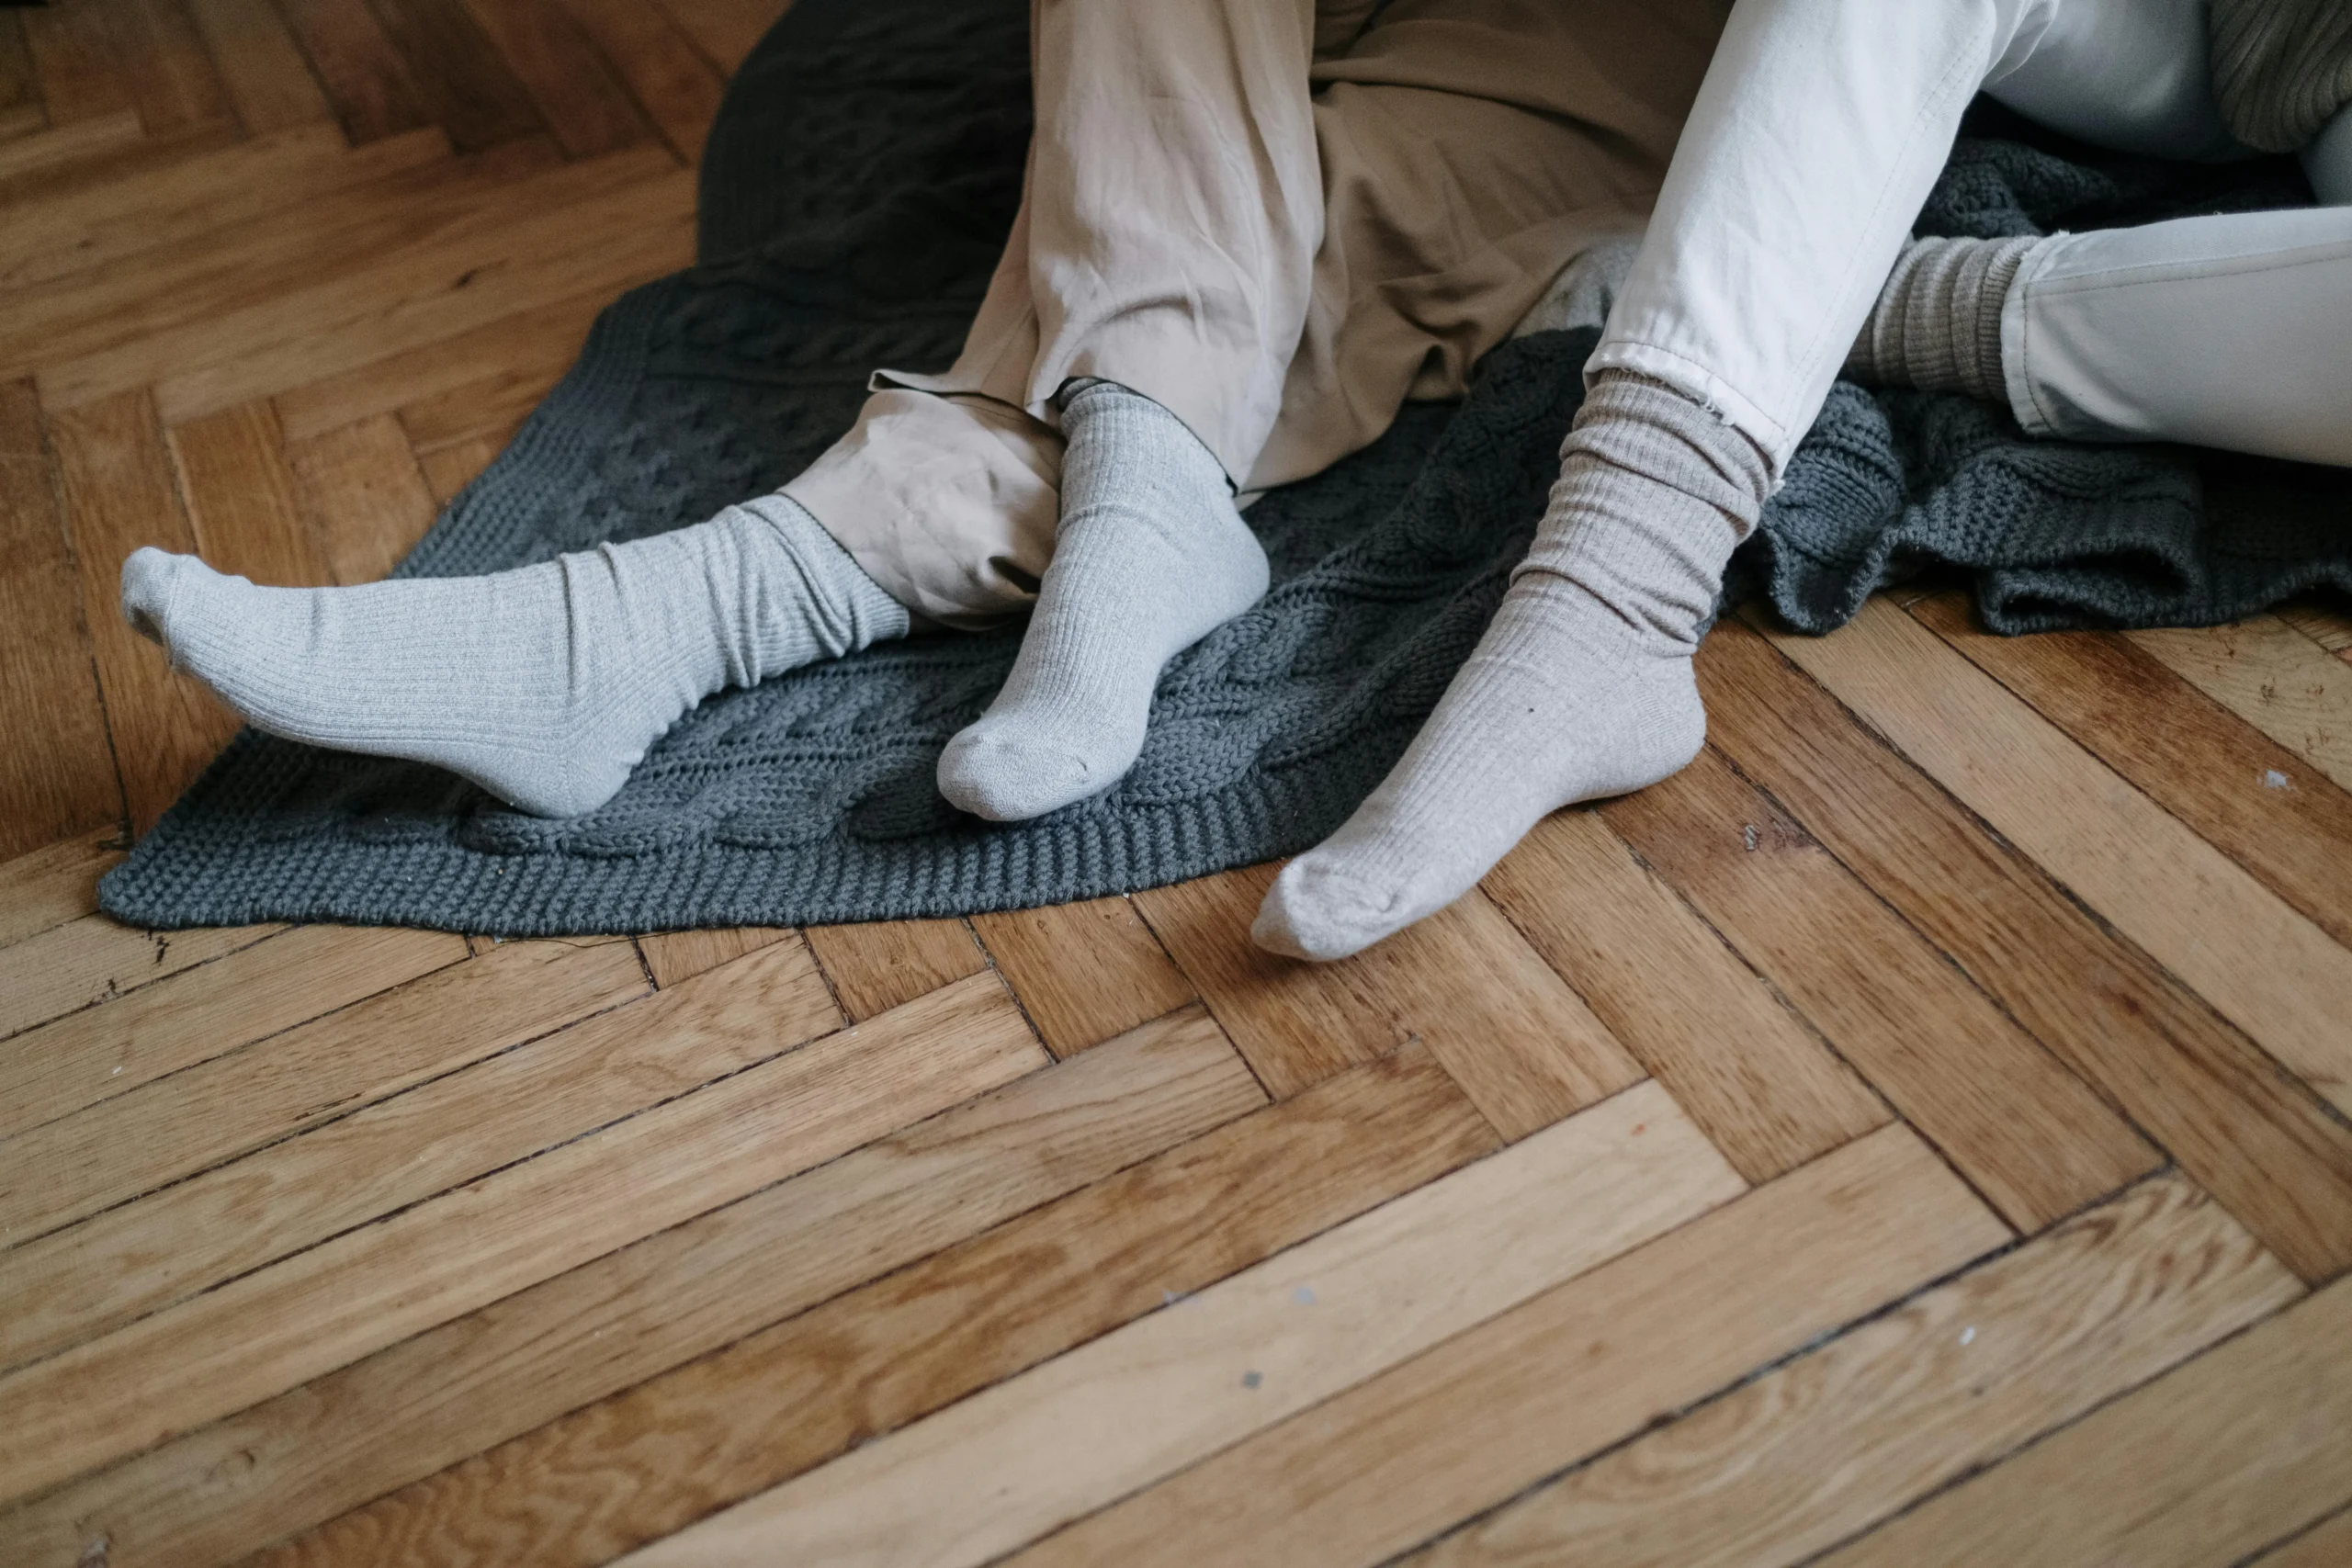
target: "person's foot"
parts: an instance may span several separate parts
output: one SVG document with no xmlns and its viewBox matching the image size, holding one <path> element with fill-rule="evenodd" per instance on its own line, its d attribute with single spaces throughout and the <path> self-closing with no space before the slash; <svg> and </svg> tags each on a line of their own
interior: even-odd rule
<svg viewBox="0 0 2352 1568">
<path fill-rule="evenodd" d="M 1071 395 L 1063 411 L 1069 446 L 1062 472 L 1062 506 L 1055 549 L 1012 671 L 987 713 L 951 739 L 938 764 L 938 788 L 951 803 L 985 819 L 1025 820 L 1102 792 L 1124 777 L 1141 752 L 1153 691 L 1167 660 L 1259 600 L 1268 585 L 1267 558 L 1234 506 L 1222 466 L 1180 421 L 1158 404 L 1114 383 L 1096 381 Z"/>
<path fill-rule="evenodd" d="M 483 577 L 404 580 L 337 589 L 266 588 L 150 547 L 133 553 L 122 569 L 122 613 L 254 728 L 308 744 L 445 766 L 526 812 L 577 816 L 610 800 L 653 742 L 707 694 L 906 632 L 908 615 L 797 505 L 774 495 L 673 533 Z"/>
<path fill-rule="evenodd" d="M 1704 741 L 1704 716 L 1690 662 L 1732 549 L 1754 526 L 1769 480 L 1763 456 L 1749 441 L 1677 391 L 1613 372 L 1600 377 L 1563 452 L 1563 471 L 1542 530 L 1495 619 L 1402 759 L 1355 814 L 1330 838 L 1285 866 L 1265 898 L 1251 931 L 1261 947 L 1316 961 L 1345 957 L 1445 906 L 1473 886 L 1543 816 L 1566 804 L 1641 789 L 1687 765 Z"/>
</svg>

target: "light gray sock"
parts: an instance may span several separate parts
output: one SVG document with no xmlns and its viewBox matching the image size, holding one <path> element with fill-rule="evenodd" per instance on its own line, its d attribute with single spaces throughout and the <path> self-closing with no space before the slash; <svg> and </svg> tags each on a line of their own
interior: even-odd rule
<svg viewBox="0 0 2352 1568">
<path fill-rule="evenodd" d="M 1140 752 L 1154 687 L 1167 660 L 1259 600 L 1268 585 L 1267 558 L 1236 509 L 1222 466 L 1181 421 L 1159 404 L 1115 383 L 1096 380 L 1069 396 L 1063 410 L 1067 441 L 1056 546 L 1013 669 L 986 714 L 950 740 L 938 765 L 939 788 L 950 803 L 993 821 L 1027 819 L 1108 789 L 1127 773 Z"/>
<path fill-rule="evenodd" d="M 1770 483 L 1765 457 L 1747 438 L 1678 391 L 1622 372 L 1601 373 L 1577 418 L 1544 521 L 1496 617 L 1398 764 L 1337 833 L 1283 869 L 1251 931 L 1260 946 L 1306 959 L 1342 958 L 1449 904 L 1469 888 L 1544 815 L 1571 802 L 1631 792 L 1680 770 L 1703 743 L 1704 717 L 1690 662 L 1733 548 L 1753 530 Z"/>
<path fill-rule="evenodd" d="M 576 816 L 609 801 L 652 743 L 706 695 L 907 633 L 909 617 L 803 508 L 778 494 L 728 508 L 703 525 L 508 571 L 470 578 L 399 580 L 340 589 L 266 588 L 211 570 L 196 558 L 142 547 L 124 563 L 122 613 L 257 729 L 325 748 L 430 762 L 458 773 L 521 809 L 547 816 Z"/>
<path fill-rule="evenodd" d="M 1996 239 L 1934 238 L 1913 241 L 1902 253 L 1844 366 L 1844 375 L 1863 384 L 1963 393 L 2007 405 L 2001 357 L 2001 315 L 2007 292 L 2030 252 L 2042 241 L 2031 235 Z"/>
</svg>

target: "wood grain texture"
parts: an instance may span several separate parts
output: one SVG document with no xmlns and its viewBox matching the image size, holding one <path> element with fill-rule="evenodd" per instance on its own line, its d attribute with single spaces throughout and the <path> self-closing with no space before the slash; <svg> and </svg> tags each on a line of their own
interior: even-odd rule
<svg viewBox="0 0 2352 1568">
<path fill-rule="evenodd" d="M 153 137 L 220 121 L 230 117 L 229 104 L 210 56 L 185 10 L 175 0 L 86 0 L 83 10 L 98 17 L 115 65 L 126 84 L 145 131 Z"/>
<path fill-rule="evenodd" d="M 123 811 L 88 635 L 38 402 L 28 381 L 0 381 L 0 732 L 10 739 L 0 750 L 0 858 L 12 859 L 120 818 Z"/>
<path fill-rule="evenodd" d="M 564 0 L 565 7 L 625 80 L 638 104 L 654 122 L 673 152 L 689 164 L 697 162 L 723 90 L 724 77 L 651 0 Z"/>
<path fill-rule="evenodd" d="M 335 582 L 347 585 L 383 580 L 436 519 L 437 507 L 396 418 L 379 414 L 286 446 L 287 462 L 295 478 L 298 497 Z"/>
<path fill-rule="evenodd" d="M 1744 1185 L 1659 1089 L 1645 1084 L 1124 1328 L 847 1454 L 829 1465 L 643 1549 L 626 1562 L 707 1563 L 818 1560 L 914 1565 L 981 1562 L 1203 1458 L 1655 1236 L 1743 1190 Z"/>
<path fill-rule="evenodd" d="M 1773 636 L 1781 651 L 2121 933 L 2178 976 L 2280 1062 L 2342 1110 L 2352 1107 L 2352 1035 L 2341 1024 L 2352 1012 L 2352 953 L 1930 632 L 1894 605 L 1873 601 L 1840 632 L 1822 639 Z"/>
<path fill-rule="evenodd" d="M 2037 870 L 2000 844 L 1924 776 L 1854 723 L 1840 706 L 1745 626 L 1732 624 L 1711 639 L 1699 662 L 1714 744 L 1809 827 L 1833 852 L 2073 1069 L 2105 1093 L 2308 1280 L 2324 1280 L 2352 1263 L 2352 1130 L 2169 974 L 2091 917 Z"/>
<path fill-rule="evenodd" d="M 277 5 L 328 97 L 342 130 L 352 143 L 364 144 L 424 127 L 428 121 L 409 66 L 364 0 L 277 0 Z"/>
<path fill-rule="evenodd" d="M 1050 1051 L 1064 1058 L 1194 1000 L 1194 992 L 1125 898 L 1111 897 L 1075 904 L 971 917 L 973 929 Z"/>
<path fill-rule="evenodd" d="M 380 1495 L 382 1500 L 295 1543 L 279 1560 L 403 1559 L 429 1540 L 495 1539 L 503 1509 L 542 1477 L 528 1461 L 577 1418 L 510 1444 L 502 1467 L 434 1472 L 947 1247 L 1247 1112 L 1264 1100 L 1229 1046 L 1197 1010 L 1137 1031 L 1088 1059 L 1032 1076 L 849 1156 L 551 1280 L 335 1374 L 313 1399 L 288 1396 L 184 1441 L 167 1460 L 141 1460 L 93 1492 L 40 1512 L 49 1521 L 96 1515 L 117 1541 L 116 1561 L 218 1559 Z M 256 1457 L 232 1485 L 210 1479 L 229 1449 Z M 0 1525 L 0 1542 L 48 1562 L 51 1549 Z M 156 1489 L 180 1495 L 178 1507 L 158 1509 Z"/>
<path fill-rule="evenodd" d="M 1089 1520 L 1016 1560 L 1027 1563 L 1372 1563 L 1708 1393 L 1767 1360 L 2006 1241 L 2007 1231 L 1906 1129 L 1877 1132 L 1422 1355 Z"/>
<path fill-rule="evenodd" d="M 2197 833 L 2268 886 L 2340 944 L 2352 943 L 2352 878 L 2340 874 L 2352 861 L 2352 794 L 2202 694 L 2127 638 L 2096 632 L 2003 638 L 1977 630 L 1960 598 L 1942 594 L 1913 605 L 1910 613 Z"/>
<path fill-rule="evenodd" d="M 2120 1117 L 1973 986 L 1774 803 L 1740 778 L 1711 750 L 1666 784 L 1603 807 L 1601 816 L 1758 969 L 1779 987 L 1899 1112 L 1939 1145 L 2013 1224 L 2033 1231 L 2146 1173 L 2159 1157 Z"/>
<path fill-rule="evenodd" d="M 1697 915 L 1647 873 L 1596 814 L 1574 809 L 1547 818 L 1487 876 L 1482 886 L 1554 969 L 1566 978 L 1623 1044 L 1667 1088 L 1748 1181 L 1767 1181 L 1888 1122 L 1888 1109 Z"/>
<path fill-rule="evenodd" d="M 2250 1561 L 2249 1568 L 2340 1568 L 2352 1559 L 2352 1506 Z"/>
<path fill-rule="evenodd" d="M 666 988 L 747 953 L 784 940 L 792 934 L 787 928 L 741 927 L 651 933 L 638 939 L 638 946 L 657 986 Z"/>
<path fill-rule="evenodd" d="M 60 129 L 131 110 L 131 97 L 125 80 L 112 63 L 110 47 L 100 18 L 87 6 L 24 12 L 18 18 L 35 69 L 50 125 Z"/>
<path fill-rule="evenodd" d="M 0 947 L 8 945 L 96 912 L 97 879 L 122 858 L 119 829 L 111 827 L 57 842 L 0 863 Z M 0 1021 L 0 1033 L 8 1026 Z M 14 974 L 19 983 L 27 976 Z M 14 973 L 0 967 L 0 975 Z"/>
<path fill-rule="evenodd" d="M 804 933 L 843 1010 L 853 1021 L 863 1021 L 947 984 L 984 971 L 988 961 L 960 919 L 809 927 Z"/>
<path fill-rule="evenodd" d="M 592 157 L 644 141 L 650 132 L 638 109 L 605 60 L 556 0 L 465 0 L 464 10 L 481 28 L 521 83 L 535 108 L 570 157 Z"/>
<path fill-rule="evenodd" d="M 31 58 L 15 17 L 0 17 L 0 140 L 10 139 L 43 129 L 48 122 Z"/>
<path fill-rule="evenodd" d="M 2231 626 L 2208 628 L 2164 628 L 2127 633 L 2133 643 L 2332 779 L 2340 787 L 2352 790 L 2352 668 L 2276 615 L 2258 615 Z"/>
<path fill-rule="evenodd" d="M 286 23 L 270 0 L 186 0 L 190 18 L 202 35 L 218 71 L 224 95 L 244 130 L 257 136 L 295 127 L 333 127 L 333 109 L 322 86 L 308 67 Z"/>
<path fill-rule="evenodd" d="M 1136 895 L 1134 902 L 1272 1093 L 1280 1097 L 1412 1037 L 1423 1040 L 1507 1139 L 1520 1137 L 1637 1080 L 1642 1070 L 1483 895 L 1474 892 L 1420 924 L 1350 960 L 1310 965 L 1272 955 L 1249 942 L 1248 925 L 1277 868 L 1269 864 Z"/>
<path fill-rule="evenodd" d="M 47 175 L 140 142 L 141 131 L 135 111 L 125 109 L 10 140 L 0 147 L 0 191 L 20 201 L 28 193 L 27 187 Z"/>
<path fill-rule="evenodd" d="M 107 917 L 93 915 L 50 926 L 0 951 L 0 1038 L 119 997 L 196 965 L 208 963 L 283 931 L 284 927 L 204 928 L 185 931 L 149 931 L 123 926 Z"/>
<path fill-rule="evenodd" d="M 447 507 L 503 449 L 513 433 L 505 432 L 476 438 L 437 449 L 418 459 L 419 469 L 436 505 Z"/>
<path fill-rule="evenodd" d="M 141 988 L 118 1001 L 57 1019 L 17 1037 L 0 1057 L 0 1136 L 18 1134 L 467 957 L 462 940 L 444 933 L 392 929 L 370 929 L 356 940 L 345 928 L 306 925 Z"/>
<path fill-rule="evenodd" d="M 0 1379 L 13 1423 L 0 1437 L 0 1495 L 13 1500 L 256 1402 L 393 1342 L 793 1174 L 1030 1070 L 1046 1059 L 992 979 L 970 982 L 914 1004 L 895 1026 L 881 1021 L 784 1054 L 544 1155 L 309 1250 Z M 739 1012 L 757 1011 L 755 991 L 736 997 Z"/>
<path fill-rule="evenodd" d="M 460 152 L 493 147 L 541 131 L 546 124 L 510 62 L 487 37 L 461 0 L 368 0 L 387 38 L 408 63 L 412 86 L 424 116 L 444 129 Z"/>
<path fill-rule="evenodd" d="M 1928 1502 L 1822 1562 L 1833 1568 L 1876 1564 L 1932 1568 L 1999 1562 L 2018 1568 L 2073 1568 L 2094 1562 L 2159 1568 L 2228 1562 L 2335 1508 L 2352 1487 L 2352 1279 L 2335 1285 Z"/>
<path fill-rule="evenodd" d="M 1412 1560 L 1419 1568 L 1452 1568 L 1552 1560 L 1603 1568 L 1795 1563 L 1871 1526 L 1907 1503 L 2064 1424 L 2297 1299 L 2296 1280 L 2188 1181 L 2162 1176 L 1876 1319 L 1510 1504 Z"/>
<path fill-rule="evenodd" d="M 2340 659 L 2352 654 L 2352 614 L 2315 597 L 2291 601 L 2276 607 L 2271 614 Z"/>
<path fill-rule="evenodd" d="M 627 943 L 550 941 L 503 944 L 476 961 L 450 966 L 7 1140 L 0 1140 L 0 1240 L 13 1246 L 170 1181 L 240 1156 L 646 992 L 645 978 Z M 71 1245 L 74 1257 L 88 1258 L 86 1235 Z M 0 1279 L 16 1280 L 17 1262 L 0 1263 Z M 11 1342 L 11 1329 L 0 1325 L 0 1346 Z"/>
<path fill-rule="evenodd" d="M 234 733 L 237 721 L 193 677 L 173 671 L 163 650 L 137 635 L 120 617 L 119 583 L 121 562 L 141 545 L 193 554 L 195 544 L 151 399 L 132 390 L 51 418 L 50 425 L 81 588 L 83 622 L 89 630 L 122 791 L 133 831 L 144 833 Z"/>
<path fill-rule="evenodd" d="M 1493 1150 L 1493 1133 L 1422 1048 L 1409 1047 L 1081 1190 L 925 1261 L 465 1464 L 284 1556 L 283 1562 L 334 1562 L 355 1541 L 386 1562 L 512 1564 L 594 1563 L 813 1467 L 1033 1364 L 1130 1322 Z M 584 1481 L 611 1505 L 593 1511 L 561 1505 Z M 625 1496 L 592 1479 L 616 1473 L 635 1478 Z M 1098 1056 L 1088 1052 L 1054 1071 L 1084 1069 Z"/>
<path fill-rule="evenodd" d="M 193 530 L 209 566 L 266 586 L 317 587 L 334 581 L 333 572 L 297 497 L 275 412 L 267 400 L 257 400 L 183 423 L 168 433 Z"/>
</svg>

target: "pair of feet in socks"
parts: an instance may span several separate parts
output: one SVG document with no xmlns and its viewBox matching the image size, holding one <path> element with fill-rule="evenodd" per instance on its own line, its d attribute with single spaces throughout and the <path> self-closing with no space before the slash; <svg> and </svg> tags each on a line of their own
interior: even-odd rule
<svg viewBox="0 0 2352 1568">
<path fill-rule="evenodd" d="M 261 588 L 153 548 L 135 553 L 123 570 L 124 614 L 258 728 L 316 745 L 438 763 L 528 812 L 571 816 L 603 805 L 669 726 L 707 694 L 906 633 L 909 617 L 805 512 L 773 495 L 690 529 L 483 578 L 403 581 L 326 591 Z M 1261 946 L 1305 958 L 1342 957 L 1453 901 L 1551 809 L 1655 783 L 1694 756 L 1704 729 L 1690 658 L 1730 549 L 1752 525 L 1764 486 L 1760 457 L 1680 394 L 1629 378 L 1604 377 L 1568 443 L 1547 522 L 1494 623 L 1397 768 L 1336 835 L 1284 868 L 1252 930 Z M 1139 755 L 1152 691 L 1166 661 L 1262 595 L 1268 569 L 1213 456 L 1165 409 L 1114 383 L 1095 382 L 1071 395 L 1057 547 L 1014 668 L 989 712 L 952 740 L 939 764 L 941 790 L 957 806 L 998 821 L 1031 818 L 1111 787 Z"/>
</svg>

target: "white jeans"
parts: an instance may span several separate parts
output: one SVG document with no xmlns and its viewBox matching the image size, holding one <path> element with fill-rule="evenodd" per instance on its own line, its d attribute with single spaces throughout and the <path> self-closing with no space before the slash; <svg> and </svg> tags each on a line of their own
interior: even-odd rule
<svg viewBox="0 0 2352 1568">
<path fill-rule="evenodd" d="M 1705 402 L 1759 444 L 1778 474 L 1815 416 L 1951 149 L 1962 113 L 1980 88 L 2049 127 L 2116 149 L 2188 160 L 2237 154 L 2213 102 L 2206 64 L 2206 0 L 1738 0 L 1671 163 L 1646 239 L 1588 371 L 1616 367 L 1657 378 Z M 2029 433 L 2087 440 L 2172 440 L 2352 466 L 2352 205 L 2179 220 L 2061 237 L 2036 248 L 2009 295 L 2001 329 L 2009 402 Z M 2340 113 L 2303 155 L 2324 200 L 2352 204 L 2352 109 Z"/>
</svg>

